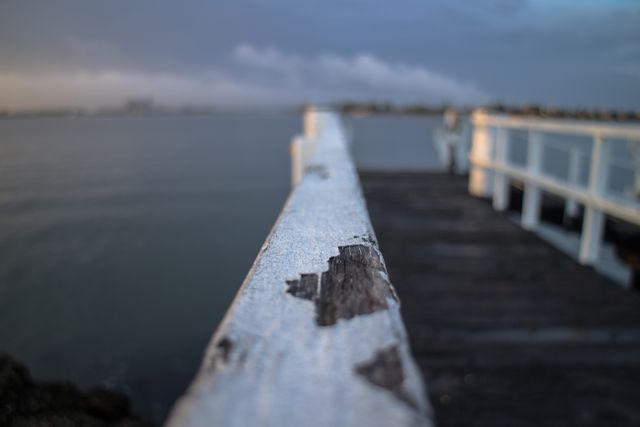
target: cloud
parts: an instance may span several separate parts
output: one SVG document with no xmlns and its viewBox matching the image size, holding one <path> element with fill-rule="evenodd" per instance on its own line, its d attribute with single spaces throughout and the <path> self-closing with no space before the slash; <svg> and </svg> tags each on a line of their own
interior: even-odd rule
<svg viewBox="0 0 640 427">
<path fill-rule="evenodd" d="M 200 74 L 217 71 L 230 86 L 240 86 L 244 98 L 251 87 L 260 99 L 317 100 L 351 97 L 361 99 L 388 99 L 396 102 L 481 99 L 485 92 L 506 103 L 536 102 L 563 105 L 638 108 L 639 79 L 601 77 L 617 73 L 620 67 L 639 62 L 640 0 L 406 0 L 400 8 L 396 3 L 382 0 L 335 0 L 306 2 L 293 0 L 232 0 L 180 2 L 173 0 L 137 0 L 133 2 L 101 2 L 81 0 L 41 1 L 0 0 L 0 73 L 19 75 L 81 73 L 102 83 L 104 72 L 153 81 L 153 91 L 162 92 L 169 82 L 157 75 L 189 82 L 205 91 L 214 103 L 236 102 L 234 96 L 216 96 Z M 334 76 L 322 75 L 320 64 L 323 55 L 354 67 L 353 73 L 336 72 Z M 244 40 L 249 42 L 243 54 L 252 61 L 260 57 L 266 64 L 280 63 L 278 69 L 248 64 L 231 55 Z M 375 67 L 390 75 L 409 76 L 406 81 L 393 78 L 373 84 L 370 69 Z M 435 80 L 441 83 L 427 85 L 414 82 Z"/>
<path fill-rule="evenodd" d="M 175 105 L 188 104 L 204 104 L 225 107 L 276 106 L 300 103 L 320 103 L 343 100 L 387 100 L 396 102 L 459 103 L 478 103 L 486 101 L 488 97 L 474 86 L 421 67 L 386 62 L 371 54 L 362 53 L 351 56 L 325 54 L 311 57 L 286 54 L 275 48 L 259 48 L 243 43 L 232 50 L 232 57 L 235 67 L 211 68 L 203 72 L 178 73 L 150 73 L 139 71 L 107 70 L 101 71 L 53 71 L 46 73 L 0 73 L 0 107 L 20 108 L 70 106 L 93 107 L 121 104 L 128 97 L 151 96 L 159 103 Z"/>
<path fill-rule="evenodd" d="M 640 57 L 640 44 L 634 43 L 625 43 L 618 46 L 614 49 L 615 54 L 619 56 L 624 58 L 633 57 Z"/>
<path fill-rule="evenodd" d="M 618 68 L 618 72 L 623 75 L 637 79 L 640 79 L 640 64 L 629 64 Z"/>
<path fill-rule="evenodd" d="M 281 82 L 289 88 L 305 89 L 311 93 L 324 93 L 328 96 L 337 96 L 346 90 L 349 95 L 360 99 L 383 98 L 398 101 L 446 102 L 461 103 L 480 103 L 489 100 L 488 95 L 473 85 L 423 67 L 410 65 L 400 62 L 388 62 L 368 53 L 360 53 L 350 56 L 331 54 L 323 54 L 315 56 L 303 56 L 286 54 L 273 47 L 257 48 L 249 44 L 241 44 L 235 48 L 233 56 L 240 64 L 280 74 Z"/>
</svg>

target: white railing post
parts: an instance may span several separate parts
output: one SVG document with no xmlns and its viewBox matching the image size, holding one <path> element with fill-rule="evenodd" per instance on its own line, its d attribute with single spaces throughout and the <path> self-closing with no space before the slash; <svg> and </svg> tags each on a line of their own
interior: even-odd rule
<svg viewBox="0 0 640 427">
<path fill-rule="evenodd" d="M 310 107 L 305 110 L 303 117 L 303 123 L 304 135 L 295 136 L 292 140 L 290 147 L 290 153 L 292 158 L 291 169 L 291 175 L 292 187 L 296 187 L 302 179 L 308 163 L 312 155 L 316 145 L 316 139 L 319 131 L 321 116 L 314 107 Z"/>
<path fill-rule="evenodd" d="M 471 125 L 468 118 L 465 118 L 462 127 L 462 131 L 457 145 L 456 154 L 455 168 L 458 175 L 462 175 L 469 172 L 469 149 L 471 142 Z"/>
<path fill-rule="evenodd" d="M 485 121 L 487 114 L 482 111 L 475 111 L 472 115 L 473 129 L 471 156 L 474 160 L 482 162 L 491 162 L 492 156 L 491 132 Z M 485 168 L 476 165 L 472 165 L 470 172 L 469 187 L 470 194 L 477 197 L 491 197 L 493 188 L 493 172 Z"/>
<path fill-rule="evenodd" d="M 303 126 L 304 134 L 307 138 L 312 139 L 317 137 L 319 130 L 321 115 L 317 114 L 319 110 L 315 107 L 306 107 L 303 117 Z"/>
<path fill-rule="evenodd" d="M 291 162 L 291 173 L 292 187 L 296 187 L 303 178 L 307 163 L 312 151 L 311 149 L 312 145 L 304 136 L 298 135 L 293 138 L 290 146 Z"/>
<path fill-rule="evenodd" d="M 632 164 L 634 167 L 634 173 L 633 194 L 636 199 L 640 201 L 640 140 L 635 141 L 628 141 L 631 145 L 631 154 Z"/>
<path fill-rule="evenodd" d="M 494 209 L 498 211 L 504 211 L 509 207 L 510 193 L 510 181 L 508 176 L 504 173 L 496 172 L 494 176 L 493 205 Z M 507 128 L 497 128 L 496 142 L 495 161 L 500 165 L 506 165 L 508 162 L 509 138 L 509 132 Z"/>
<path fill-rule="evenodd" d="M 588 206 L 585 211 L 581 240 L 579 256 L 580 263 L 586 265 L 592 264 L 599 258 L 600 249 L 604 227 L 604 214 L 601 210 Z"/>
<path fill-rule="evenodd" d="M 439 156 L 441 164 L 446 168 L 444 169 L 449 169 L 451 162 L 449 146 L 449 137 L 450 133 L 446 130 L 442 129 L 436 129 L 434 132 L 434 136 L 435 146 Z"/>
<path fill-rule="evenodd" d="M 604 212 L 591 204 L 589 202 L 586 206 L 580 247 L 579 260 L 582 264 L 592 264 L 599 258 L 605 223 L 605 219 Z M 606 187 L 607 176 L 606 171 L 608 163 L 608 149 L 605 145 L 603 139 L 600 135 L 596 135 L 593 140 L 593 144 L 589 177 L 589 194 L 593 197 L 601 195 Z"/>
<path fill-rule="evenodd" d="M 521 223 L 522 227 L 528 230 L 533 230 L 538 226 L 540 219 L 540 214 L 542 194 L 540 188 L 532 183 L 528 182 L 525 184 Z M 529 131 L 527 162 L 527 169 L 529 173 L 536 177 L 540 175 L 543 149 L 543 136 L 540 132 Z"/>
<path fill-rule="evenodd" d="M 581 150 L 577 146 L 572 146 L 569 151 L 570 153 L 568 175 L 568 181 L 573 186 L 577 186 L 579 178 L 580 160 Z M 565 211 L 564 213 L 565 221 L 569 221 L 575 219 L 579 213 L 579 204 L 575 198 L 567 198 L 565 205 Z"/>
</svg>

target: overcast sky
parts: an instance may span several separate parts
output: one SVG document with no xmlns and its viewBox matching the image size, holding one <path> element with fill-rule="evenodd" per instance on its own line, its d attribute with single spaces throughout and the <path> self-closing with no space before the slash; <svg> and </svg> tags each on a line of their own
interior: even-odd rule
<svg viewBox="0 0 640 427">
<path fill-rule="evenodd" d="M 262 106 L 342 100 L 387 100 L 398 103 L 436 103 L 474 104 L 498 101 L 514 104 L 536 103 L 568 107 L 640 108 L 640 0 L 0 0 L 0 107 L 19 108 L 63 105 L 90 106 L 121 104 L 128 97 L 151 96 L 161 104 L 210 104 L 222 106 Z"/>
</svg>

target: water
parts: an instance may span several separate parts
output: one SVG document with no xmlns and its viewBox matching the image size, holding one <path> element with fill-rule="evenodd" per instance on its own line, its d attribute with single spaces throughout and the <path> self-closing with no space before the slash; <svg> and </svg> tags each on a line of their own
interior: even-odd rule
<svg viewBox="0 0 640 427">
<path fill-rule="evenodd" d="M 434 129 L 442 126 L 442 118 L 438 116 L 417 117 L 393 116 L 389 117 L 381 116 L 353 118 L 345 120 L 346 129 L 353 139 L 353 154 L 357 167 L 361 169 L 392 170 L 414 170 L 437 169 L 443 168 L 432 140 Z"/>
<path fill-rule="evenodd" d="M 266 116 L 161 117 L 0 120 L 0 352 L 6 352 L 26 363 L 37 379 L 72 381 L 83 387 L 103 385 L 129 393 L 137 411 L 158 423 L 194 375 L 208 340 L 229 305 L 288 195 L 290 178 L 289 140 L 301 129 L 300 117 L 292 115 Z"/>
</svg>

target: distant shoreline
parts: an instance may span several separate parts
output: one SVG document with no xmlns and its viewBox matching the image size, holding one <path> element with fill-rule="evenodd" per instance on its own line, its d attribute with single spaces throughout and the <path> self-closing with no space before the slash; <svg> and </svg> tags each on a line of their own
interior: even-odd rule
<svg viewBox="0 0 640 427">
<path fill-rule="evenodd" d="M 294 107 L 274 106 L 270 108 L 263 107 L 229 108 L 220 108 L 210 105 L 193 105 L 171 106 L 154 103 L 153 98 L 129 98 L 124 104 L 118 106 L 91 108 L 75 107 L 58 107 L 23 109 L 12 110 L 5 108 L 0 108 L 0 119 L 31 118 L 63 118 L 108 117 L 129 117 L 206 116 L 286 113 L 294 113 L 298 110 Z"/>
<path fill-rule="evenodd" d="M 58 108 L 23 110 L 0 110 L 0 119 L 59 118 L 125 117 L 175 117 L 244 115 L 249 114 L 288 114 L 303 111 L 305 106 L 291 107 L 256 108 L 238 109 L 222 109 L 206 106 L 196 107 L 192 106 L 172 107 L 155 106 L 150 102 L 141 104 L 130 102 L 121 107 L 90 110 L 81 108 Z M 509 106 L 498 104 L 492 104 L 484 106 L 477 106 L 491 113 L 527 117 L 625 122 L 640 123 L 640 110 L 636 111 L 593 109 L 568 109 L 530 105 L 521 107 Z M 441 116 L 447 111 L 452 110 L 467 115 L 477 107 L 458 107 L 419 105 L 397 106 L 387 103 L 360 103 L 346 102 L 328 105 L 332 108 L 345 115 L 355 117 L 378 116 Z"/>
<path fill-rule="evenodd" d="M 573 110 L 533 105 L 521 107 L 506 106 L 501 104 L 493 104 L 479 107 L 491 113 L 527 117 L 607 121 L 632 122 L 640 122 L 640 111 L 600 110 L 577 109 Z M 333 106 L 345 115 L 356 116 L 386 115 L 397 116 L 440 116 L 450 109 L 462 113 L 469 113 L 475 108 L 469 107 L 458 108 L 445 106 L 436 107 L 419 105 L 399 107 L 388 104 L 369 104 L 346 103 Z"/>
<path fill-rule="evenodd" d="M 0 111 L 0 120 L 5 119 L 27 119 L 50 118 L 83 119 L 81 118 L 150 118 L 173 117 L 212 117 L 231 116 L 254 115 L 289 114 L 293 114 L 297 113 L 297 109 L 275 109 L 271 110 L 218 110 L 202 112 L 185 112 L 178 110 L 157 110 L 145 112 L 110 111 L 90 112 L 85 111 L 77 112 L 35 111 L 20 111 L 4 112 Z"/>
</svg>

